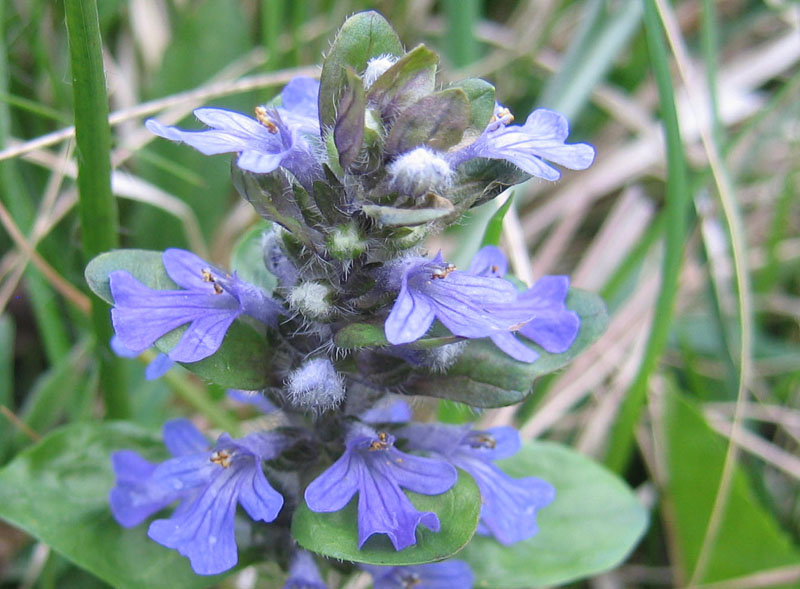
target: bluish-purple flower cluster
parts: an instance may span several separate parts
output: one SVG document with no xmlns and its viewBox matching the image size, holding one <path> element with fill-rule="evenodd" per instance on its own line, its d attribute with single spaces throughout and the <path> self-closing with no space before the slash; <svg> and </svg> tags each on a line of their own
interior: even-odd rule
<svg viewBox="0 0 800 589">
<path fill-rule="evenodd" d="M 256 406 L 265 413 L 241 438 L 222 433 L 212 444 L 186 418 L 166 422 L 162 439 L 172 457 L 157 464 L 128 449 L 111 456 L 116 482 L 108 498 L 118 523 L 129 528 L 157 515 L 148 527 L 149 538 L 186 556 L 197 574 L 218 574 L 238 564 L 237 538 L 257 543 L 262 535 L 276 535 L 272 554 L 289 573 L 285 588 L 324 588 L 325 561 L 292 540 L 289 521 L 303 502 L 313 515 L 338 512 L 355 502 L 358 550 L 366 550 L 374 536 L 386 536 L 397 552 L 419 544 L 421 528 L 436 534 L 446 524 L 435 511 L 417 510 L 407 492 L 437 497 L 456 490 L 459 469 L 474 479 L 482 497 L 478 531 L 507 546 L 536 534 L 538 513 L 554 500 L 555 488 L 537 477 L 510 478 L 496 463 L 520 450 L 519 434 L 509 426 L 488 429 L 414 422 L 411 407 L 398 396 L 413 393 L 413 384 L 433 373 L 443 376 L 473 340 L 486 338 L 515 361 L 532 364 L 543 353 L 562 354 L 574 344 L 581 328 L 579 315 L 569 308 L 569 277 L 546 275 L 527 288 L 507 277 L 508 263 L 498 246 L 484 246 L 465 270 L 425 253 L 422 239 L 452 222 L 494 189 L 470 175 L 500 159 L 516 169 L 516 182 L 530 175 L 553 181 L 561 176 L 554 164 L 579 171 L 592 164 L 595 149 L 584 143 L 566 143 L 569 131 L 564 116 L 539 108 L 519 127 L 506 107 L 471 105 L 467 94 L 457 88 L 436 92 L 432 68 L 403 73 L 408 64 L 396 55 L 373 56 L 363 71 L 349 71 L 331 95 L 331 70 L 322 69 L 323 84 L 309 77 L 292 80 L 272 103 L 254 108 L 254 117 L 218 108 L 199 108 L 194 115 L 209 128 L 189 131 L 148 120 L 147 127 L 161 137 L 186 144 L 207 155 L 232 153 L 235 187 L 272 226 L 262 237 L 263 268 L 236 268 L 249 277 L 271 272 L 275 280 L 253 284 L 185 250 L 169 249 L 162 254 L 163 272 L 156 277 L 120 269 L 108 273 L 115 352 L 131 357 L 155 345 L 161 352 L 146 374 L 155 379 L 177 361 L 192 371 L 194 363 L 215 357 L 234 381 L 237 362 L 224 342 L 236 338 L 235 322 L 245 323 L 266 341 L 260 391 L 228 391 L 229 400 Z M 388 568 L 364 565 L 378 589 L 471 587 L 475 578 L 466 562 L 454 561 Z M 236 535 L 246 521 L 259 533 Z M 468 128 L 474 119 L 489 122 Z"/>
</svg>

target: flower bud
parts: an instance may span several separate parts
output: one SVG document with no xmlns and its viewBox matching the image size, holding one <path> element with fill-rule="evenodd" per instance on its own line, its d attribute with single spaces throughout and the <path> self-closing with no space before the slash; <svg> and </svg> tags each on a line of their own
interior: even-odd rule
<svg viewBox="0 0 800 589">
<path fill-rule="evenodd" d="M 420 147 L 401 155 L 391 163 L 387 167 L 393 186 L 402 194 L 417 197 L 429 193 L 442 194 L 452 183 L 453 171 L 447 162 L 434 152 L 424 147 Z"/>
<path fill-rule="evenodd" d="M 354 225 L 350 224 L 336 227 L 329 233 L 326 239 L 326 245 L 331 256 L 336 259 L 345 261 L 354 259 L 366 251 L 366 242 L 358 230 Z"/>
<path fill-rule="evenodd" d="M 298 368 L 290 373 L 286 383 L 286 387 L 289 399 L 293 405 L 317 412 L 321 412 L 337 407 L 345 397 L 345 385 L 343 377 L 336 371 L 332 363 L 327 358 L 319 357 L 308 360 Z"/>
<path fill-rule="evenodd" d="M 288 301 L 292 309 L 313 320 L 321 320 L 327 318 L 333 312 L 334 308 L 330 301 L 333 292 L 331 287 L 320 282 L 311 281 L 301 283 L 289 291 Z"/>
<path fill-rule="evenodd" d="M 395 63 L 396 58 L 390 55 L 386 54 L 370 59 L 363 75 L 363 81 L 365 89 L 369 89 L 375 81 Z"/>
</svg>

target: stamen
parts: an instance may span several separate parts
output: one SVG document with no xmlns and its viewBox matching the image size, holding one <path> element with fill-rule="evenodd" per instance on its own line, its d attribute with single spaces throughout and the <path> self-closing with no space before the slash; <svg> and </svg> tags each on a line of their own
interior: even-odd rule
<svg viewBox="0 0 800 589">
<path fill-rule="evenodd" d="M 383 432 L 379 432 L 378 435 L 379 440 L 376 440 L 371 443 L 368 449 L 369 451 L 386 450 L 389 446 L 387 433 Z"/>
<path fill-rule="evenodd" d="M 216 451 L 211 454 L 210 459 L 211 462 L 217 464 L 223 468 L 227 468 L 231 466 L 233 454 L 225 450 L 219 450 L 221 451 Z"/>
<path fill-rule="evenodd" d="M 507 107 L 504 107 L 497 109 L 490 119 L 490 124 L 493 123 L 499 122 L 504 125 L 507 125 L 511 123 L 515 120 L 515 117 Z"/>
<path fill-rule="evenodd" d="M 401 581 L 403 584 L 403 589 L 412 589 L 420 584 L 422 580 L 416 573 L 404 575 Z"/>
<path fill-rule="evenodd" d="M 214 282 L 214 278 L 209 269 L 205 268 L 201 270 L 201 272 L 202 278 L 204 282 Z"/>
<path fill-rule="evenodd" d="M 259 123 L 266 127 L 269 132 L 273 134 L 278 134 L 278 128 L 276 125 L 268 115 L 266 108 L 262 106 L 256 106 L 255 109 L 255 116 Z"/>
<path fill-rule="evenodd" d="M 213 285 L 214 291 L 216 295 L 220 295 L 224 292 L 223 288 L 216 282 L 214 282 Z"/>
<path fill-rule="evenodd" d="M 456 270 L 456 266 L 453 264 L 448 264 L 443 268 L 434 270 L 431 274 L 431 279 L 443 279 L 447 277 L 450 273 Z"/>
<path fill-rule="evenodd" d="M 492 273 L 496 273 L 499 271 L 499 267 L 496 265 L 492 265 L 491 267 L 491 271 Z"/>
<path fill-rule="evenodd" d="M 486 434 L 479 434 L 481 435 L 474 436 L 470 442 L 470 446 L 473 448 L 480 448 L 482 447 L 491 449 L 495 449 L 497 444 L 496 440 L 490 435 Z"/>
</svg>

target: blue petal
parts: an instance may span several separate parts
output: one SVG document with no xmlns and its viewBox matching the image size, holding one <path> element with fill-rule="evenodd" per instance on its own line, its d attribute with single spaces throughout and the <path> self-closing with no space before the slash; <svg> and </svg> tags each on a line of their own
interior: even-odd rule
<svg viewBox="0 0 800 589">
<path fill-rule="evenodd" d="M 193 362 L 198 361 L 214 354 L 220 347 L 229 327 L 239 314 L 238 308 L 236 311 L 224 310 L 218 310 L 208 311 L 204 316 L 196 317 L 174 348 L 169 352 L 169 356 L 172 360 L 180 362 Z"/>
<path fill-rule="evenodd" d="M 409 421 L 412 416 L 412 411 L 408 403 L 399 398 L 393 398 L 390 396 L 385 396 L 371 407 L 371 408 L 360 415 L 361 422 L 370 423 L 403 423 Z"/>
<path fill-rule="evenodd" d="M 477 252 L 473 258 L 466 272 L 478 276 L 492 276 L 498 278 L 503 278 L 507 272 L 507 259 L 499 247 L 491 245 L 487 245 Z"/>
<path fill-rule="evenodd" d="M 549 483 L 534 477 L 515 479 L 511 478 L 496 466 L 479 458 L 471 457 L 462 453 L 453 461 L 472 475 L 480 490 L 482 498 L 481 521 L 485 529 L 501 543 L 507 545 L 530 538 L 537 533 L 536 516 L 539 509 L 551 503 L 555 496 L 555 490 Z"/>
<path fill-rule="evenodd" d="M 323 581 L 318 570 L 313 557 L 309 552 L 302 550 L 297 550 L 292 558 L 289 570 L 289 576 L 283 588 L 284 589 L 327 589 L 327 585 Z"/>
<path fill-rule="evenodd" d="M 420 523 L 435 531 L 439 531 L 440 523 L 437 515 L 432 512 L 420 512 L 412 504 L 393 479 L 389 478 L 381 469 L 369 468 L 362 477 L 359 486 L 358 516 L 359 546 L 360 549 L 370 536 L 379 533 L 387 534 L 396 550 L 401 550 L 416 543 L 416 528 Z"/>
<path fill-rule="evenodd" d="M 397 567 L 361 566 L 374 576 L 374 589 L 406 589 L 410 587 L 417 589 L 472 589 L 474 582 L 474 576 L 469 566 L 466 562 L 458 560 L 449 560 L 441 562 L 418 565 Z"/>
<path fill-rule="evenodd" d="M 253 466 L 242 470 L 238 501 L 253 520 L 258 521 L 271 522 L 276 518 L 284 503 L 283 497 L 270 486 L 260 466 L 253 461 Z"/>
<path fill-rule="evenodd" d="M 145 370 L 145 376 L 146 380 L 155 380 L 167 373 L 174 364 L 173 360 L 171 360 L 167 354 L 159 353 L 148 365 Z"/>
<path fill-rule="evenodd" d="M 404 284 L 385 323 L 385 332 L 388 342 L 395 344 L 400 344 L 414 341 L 422 337 L 430 327 L 434 319 L 434 308 L 426 298 L 415 293 Z"/>
<path fill-rule="evenodd" d="M 171 454 L 175 457 L 184 456 L 208 451 L 210 445 L 204 435 L 193 425 L 191 421 L 185 418 L 177 418 L 166 422 L 163 426 L 163 440 L 165 445 Z"/>
<path fill-rule="evenodd" d="M 387 478 L 391 479 L 402 487 L 414 492 L 430 495 L 436 495 L 446 492 L 456 483 L 458 477 L 456 469 L 450 464 L 441 460 L 421 457 L 408 454 L 402 452 L 392 447 L 382 451 L 383 455 L 370 462 L 371 468 L 382 472 Z"/>
<path fill-rule="evenodd" d="M 153 520 L 148 531 L 149 537 L 166 547 L 176 549 L 180 554 L 189 558 L 194 572 L 203 575 L 210 575 L 220 573 L 233 567 L 238 561 L 234 532 L 234 519 L 239 488 L 245 473 L 238 469 L 216 467 L 219 471 L 207 487 L 192 500 L 184 503 L 169 519 Z"/>
<path fill-rule="evenodd" d="M 177 499 L 181 495 L 157 482 L 152 477 L 157 465 L 146 460 L 134 451 L 123 450 L 115 452 L 111 455 L 112 466 L 116 477 L 116 482 L 109 494 L 109 502 L 112 513 L 117 522 L 124 527 L 132 527 L 138 525 L 151 515 L 162 509 Z"/>
<path fill-rule="evenodd" d="M 511 357 L 521 362 L 531 363 L 537 360 L 539 356 L 538 352 L 530 348 L 520 341 L 510 332 L 501 332 L 490 336 L 494 344 Z"/>
<path fill-rule="evenodd" d="M 366 468 L 361 458 L 348 448 L 338 460 L 307 486 L 304 496 L 309 509 L 316 512 L 333 512 L 338 511 L 345 507 L 359 489 L 359 482 L 362 476 L 361 472 Z"/>
<path fill-rule="evenodd" d="M 294 114 L 313 119 L 318 119 L 318 99 L 320 84 L 318 80 L 309 77 L 299 76 L 292 79 L 282 90 L 281 95 L 282 107 Z"/>
<path fill-rule="evenodd" d="M 162 262 L 169 277 L 180 287 L 187 290 L 210 295 L 215 295 L 215 290 L 213 284 L 205 276 L 204 270 L 209 272 L 214 276 L 223 275 L 222 271 L 193 253 L 184 249 L 170 248 L 162 253 Z"/>
</svg>

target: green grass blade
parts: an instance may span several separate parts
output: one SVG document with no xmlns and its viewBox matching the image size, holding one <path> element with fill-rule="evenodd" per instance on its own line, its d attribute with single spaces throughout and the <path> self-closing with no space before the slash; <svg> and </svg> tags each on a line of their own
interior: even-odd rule
<svg viewBox="0 0 800 589">
<path fill-rule="evenodd" d="M 117 208 L 111 190 L 110 176 L 111 172 L 110 154 L 111 138 L 108 120 L 108 104 L 96 0 L 65 0 L 65 8 L 72 76 L 78 166 L 79 212 L 81 222 L 83 253 L 87 262 L 99 254 L 118 246 Z M 92 319 L 101 366 L 100 384 L 103 391 L 108 417 L 123 418 L 129 414 L 129 405 L 119 362 L 107 347 L 112 333 L 106 304 L 93 296 Z"/>
<path fill-rule="evenodd" d="M 549 80 L 540 100 L 542 106 L 555 109 L 571 119 L 579 113 L 586 103 L 593 88 L 603 78 L 638 28 L 642 13 L 642 5 L 647 4 L 636 0 L 627 0 L 611 15 L 605 15 L 596 3 L 588 6 L 586 18 L 589 22 L 574 40 L 558 72 Z"/>
<path fill-rule="evenodd" d="M 605 462 L 611 469 L 620 472 L 626 467 L 632 452 L 635 440 L 634 433 L 641 411 L 646 402 L 647 384 L 667 339 L 675 300 L 677 293 L 685 239 L 687 231 L 687 207 L 689 200 L 686 157 L 683 148 L 674 98 L 674 90 L 670 74 L 668 55 L 657 10 L 653 4 L 645 2 L 644 22 L 661 106 L 661 114 L 666 136 L 667 158 L 666 213 L 665 249 L 662 270 L 662 282 L 649 337 L 642 362 L 634 380 L 620 408 L 620 412 L 611 432 Z"/>
<path fill-rule="evenodd" d="M 474 35 L 474 28 L 480 17 L 480 0 L 446 0 L 444 7 L 447 15 L 448 27 L 447 44 L 446 48 L 447 54 L 454 66 L 461 67 L 471 64 L 480 57 L 480 48 Z"/>
</svg>

